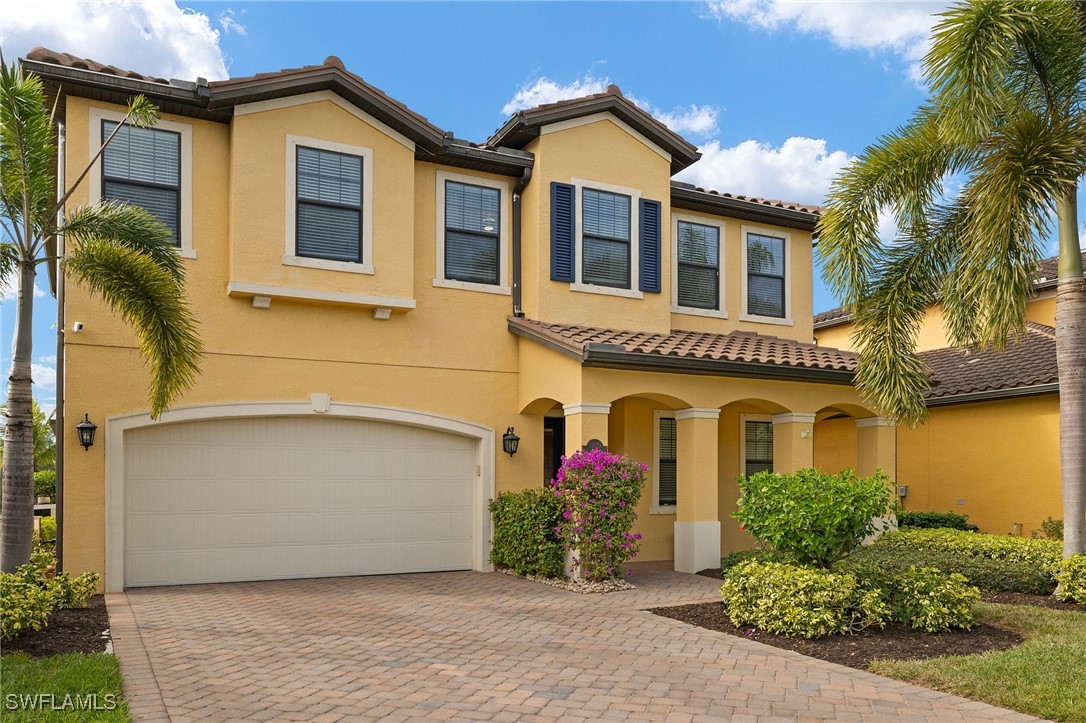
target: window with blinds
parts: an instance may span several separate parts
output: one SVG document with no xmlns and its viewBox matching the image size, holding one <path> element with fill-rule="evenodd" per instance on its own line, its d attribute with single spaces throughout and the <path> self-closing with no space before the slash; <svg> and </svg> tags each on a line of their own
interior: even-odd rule
<svg viewBox="0 0 1086 723">
<path fill-rule="evenodd" d="M 676 506 L 677 494 L 677 430 L 675 418 L 660 417 L 659 421 L 658 436 L 658 446 L 659 450 L 656 469 L 658 498 L 656 502 L 657 506 Z"/>
<path fill-rule="evenodd" d="M 744 474 L 748 476 L 761 471 L 773 471 L 773 426 L 771 421 L 758 421 L 746 420 L 744 428 Z"/>
<path fill-rule="evenodd" d="M 500 193 L 498 189 L 450 181 L 446 181 L 445 192 L 445 218 L 444 273 L 446 279 L 483 284 L 498 285 L 500 280 Z"/>
<path fill-rule="evenodd" d="M 304 257 L 362 263 L 362 205 L 363 161 L 361 157 L 327 150 L 298 146 L 296 150 L 296 204 L 296 255 Z"/>
<path fill-rule="evenodd" d="M 631 285 L 631 200 L 629 196 L 588 188 L 582 188 L 582 236 L 583 252 L 582 281 L 587 284 L 629 289 Z"/>
<path fill-rule="evenodd" d="M 780 318 L 784 318 L 786 314 L 785 293 L 785 239 L 748 232 L 746 241 L 747 277 L 747 313 L 751 315 Z"/>
<path fill-rule="evenodd" d="M 677 302 L 678 306 L 712 310 L 720 310 L 719 291 L 720 287 L 719 264 L 719 227 L 683 221 L 677 223 L 677 256 L 678 260 L 677 277 Z"/>
<path fill-rule="evenodd" d="M 117 129 L 117 133 L 102 154 L 102 197 L 129 203 L 144 208 L 170 229 L 175 244 L 180 245 L 181 179 L 181 135 L 176 132 L 152 128 L 139 128 L 128 125 L 120 126 L 116 121 L 102 120 L 102 138 L 107 139 Z"/>
</svg>

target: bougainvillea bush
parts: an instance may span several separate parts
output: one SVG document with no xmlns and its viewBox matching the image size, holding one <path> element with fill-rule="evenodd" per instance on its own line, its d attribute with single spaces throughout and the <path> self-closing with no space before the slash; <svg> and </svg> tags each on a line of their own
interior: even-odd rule
<svg viewBox="0 0 1086 723">
<path fill-rule="evenodd" d="M 562 511 L 557 531 L 560 538 L 568 549 L 576 551 L 575 565 L 580 565 L 586 578 L 590 580 L 605 580 L 619 576 L 622 564 L 632 559 L 640 548 L 641 534 L 631 532 L 637 516 L 635 510 L 643 490 L 647 467 L 626 456 L 601 450 L 582 450 L 565 459 L 552 486 L 555 497 L 561 501 Z"/>
</svg>

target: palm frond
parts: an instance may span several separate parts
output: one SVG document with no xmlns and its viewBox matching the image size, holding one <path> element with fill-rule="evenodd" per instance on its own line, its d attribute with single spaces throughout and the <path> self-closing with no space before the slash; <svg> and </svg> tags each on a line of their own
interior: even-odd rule
<svg viewBox="0 0 1086 723">
<path fill-rule="evenodd" d="M 131 248 L 99 238 L 88 238 L 74 249 L 64 263 L 67 273 L 90 292 L 101 298 L 129 324 L 133 327 L 139 340 L 140 351 L 150 366 L 150 384 L 151 414 L 156 418 L 193 384 L 198 374 L 202 345 L 196 333 L 196 321 L 185 301 L 182 287 L 174 276 L 150 257 Z"/>
<path fill-rule="evenodd" d="M 175 281 L 184 282 L 184 266 L 172 241 L 171 231 L 152 214 L 142 207 L 106 199 L 97 204 L 80 206 L 67 214 L 60 229 L 73 248 L 93 239 L 108 240 L 146 255 L 154 260 L 157 265 L 168 271 Z"/>
</svg>

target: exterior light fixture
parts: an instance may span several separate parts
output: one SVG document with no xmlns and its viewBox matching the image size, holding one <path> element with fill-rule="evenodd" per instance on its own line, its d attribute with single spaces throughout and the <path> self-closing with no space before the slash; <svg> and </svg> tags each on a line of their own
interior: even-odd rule
<svg viewBox="0 0 1086 723">
<path fill-rule="evenodd" d="M 89 416 L 85 412 L 85 417 L 83 421 L 76 425 L 76 429 L 78 433 L 79 442 L 83 447 L 85 451 L 94 444 L 94 439 L 97 426 L 89 420 Z"/>
<path fill-rule="evenodd" d="M 502 440 L 503 446 L 503 450 L 512 457 L 517 452 L 519 444 L 520 438 L 514 434 L 514 427 L 509 427 L 503 436 Z"/>
</svg>

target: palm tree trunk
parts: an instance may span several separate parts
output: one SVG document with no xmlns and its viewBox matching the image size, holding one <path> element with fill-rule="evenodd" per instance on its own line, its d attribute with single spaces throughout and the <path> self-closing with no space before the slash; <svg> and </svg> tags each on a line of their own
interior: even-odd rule
<svg viewBox="0 0 1086 723">
<path fill-rule="evenodd" d="M 33 530 L 33 438 L 31 365 L 32 343 L 33 299 L 35 268 L 32 262 L 21 264 L 20 269 L 12 367 L 9 378 L 3 443 L 2 508 L 0 512 L 0 571 L 9 572 L 30 560 Z"/>
<path fill-rule="evenodd" d="M 1059 267 L 1055 319 L 1056 352 L 1058 364 L 1060 417 L 1060 454 L 1064 521 L 1064 557 L 1086 551 L 1086 414 L 1086 283 L 1083 278 L 1083 268 L 1078 236 L 1077 187 L 1060 200 L 1057 206 L 1059 221 Z"/>
</svg>

